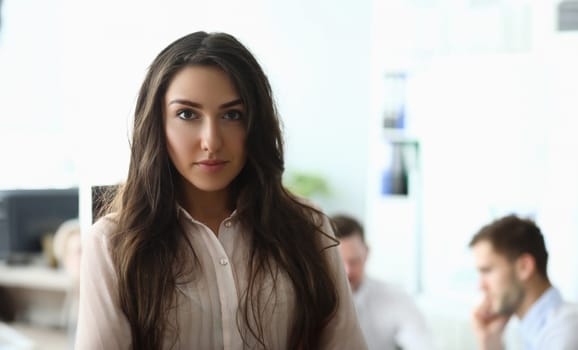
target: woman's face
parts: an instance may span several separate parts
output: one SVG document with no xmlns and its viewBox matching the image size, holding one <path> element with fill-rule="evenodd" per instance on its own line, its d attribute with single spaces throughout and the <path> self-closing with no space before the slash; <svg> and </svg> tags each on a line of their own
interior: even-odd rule
<svg viewBox="0 0 578 350">
<path fill-rule="evenodd" d="M 238 92 L 226 73 L 217 67 L 207 66 L 187 66 L 176 74 L 170 83 L 164 98 L 164 125 L 169 156 L 177 170 L 193 189 L 207 192 L 226 191 L 229 185 L 241 171 L 246 161 L 245 141 L 246 137 L 246 120 L 245 109 Z"/>
</svg>

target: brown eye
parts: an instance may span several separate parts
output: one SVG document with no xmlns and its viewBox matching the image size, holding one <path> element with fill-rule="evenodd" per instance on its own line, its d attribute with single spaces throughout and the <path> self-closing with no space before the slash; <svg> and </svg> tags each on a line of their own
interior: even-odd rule
<svg viewBox="0 0 578 350">
<path fill-rule="evenodd" d="M 181 110 L 177 111 L 177 115 L 180 119 L 187 120 L 197 119 L 198 117 L 198 115 L 193 111 L 189 109 L 183 109 L 185 110 Z"/>
<path fill-rule="evenodd" d="M 243 115 L 241 111 L 235 110 L 230 110 L 232 111 L 227 111 L 223 116 L 224 119 L 231 120 L 239 120 L 243 119 Z"/>
</svg>

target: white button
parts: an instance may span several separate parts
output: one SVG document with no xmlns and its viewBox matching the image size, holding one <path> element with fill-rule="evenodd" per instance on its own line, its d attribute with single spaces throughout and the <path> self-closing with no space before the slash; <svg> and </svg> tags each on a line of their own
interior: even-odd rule
<svg viewBox="0 0 578 350">
<path fill-rule="evenodd" d="M 228 264 L 228 260 L 224 258 L 221 258 L 220 260 L 220 264 L 224 266 Z"/>
<path fill-rule="evenodd" d="M 226 221 L 224 225 L 226 225 L 224 226 L 228 228 L 231 227 L 232 223 L 230 221 Z"/>
</svg>

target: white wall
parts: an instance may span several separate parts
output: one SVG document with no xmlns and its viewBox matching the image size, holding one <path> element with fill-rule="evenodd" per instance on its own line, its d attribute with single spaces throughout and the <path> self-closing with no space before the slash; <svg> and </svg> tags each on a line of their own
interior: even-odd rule
<svg viewBox="0 0 578 350">
<path fill-rule="evenodd" d="M 78 182 L 75 170 L 75 159 L 69 126 L 62 115 L 63 100 L 59 93 L 62 87 L 60 62 L 62 57 L 60 49 L 62 35 L 59 25 L 59 3 L 27 0 L 3 1 L 2 18 L 2 26 L 0 33 L 0 188 L 57 187 L 67 187 Z"/>
</svg>

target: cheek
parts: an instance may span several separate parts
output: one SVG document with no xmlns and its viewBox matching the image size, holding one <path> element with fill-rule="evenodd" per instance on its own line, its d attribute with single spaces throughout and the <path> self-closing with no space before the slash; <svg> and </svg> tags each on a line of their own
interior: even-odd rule
<svg viewBox="0 0 578 350">
<path fill-rule="evenodd" d="M 495 275 L 492 281 L 492 284 L 495 290 L 499 292 L 504 291 L 507 287 L 509 282 L 507 276 L 503 275 Z"/>
<path fill-rule="evenodd" d="M 482 274 L 481 274 L 479 282 L 482 289 L 490 293 L 495 292 L 496 286 L 495 275 L 491 273 L 484 273 Z"/>
<path fill-rule="evenodd" d="M 247 159 L 246 132 L 244 129 L 234 129 L 229 131 L 222 136 L 226 139 L 225 143 L 226 145 L 223 150 L 226 153 L 230 156 L 234 157 L 238 162 L 239 166 L 244 165 Z"/>
<path fill-rule="evenodd" d="M 191 150 L 194 144 L 195 137 L 190 131 L 183 128 L 175 128 L 167 127 L 165 131 L 167 146 L 168 151 L 171 158 L 177 157 L 182 157 L 184 153 Z"/>
<path fill-rule="evenodd" d="M 353 272 L 357 275 L 361 274 L 362 268 L 362 264 L 361 264 L 358 262 L 355 263 L 351 265 L 353 266 L 351 268 Z"/>
<path fill-rule="evenodd" d="M 243 129 L 238 129 L 232 131 L 229 136 L 229 140 L 231 140 L 231 146 L 243 153 L 246 153 L 246 131 Z"/>
</svg>

